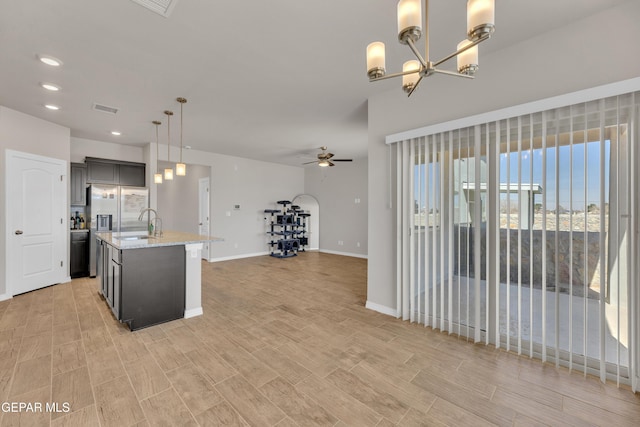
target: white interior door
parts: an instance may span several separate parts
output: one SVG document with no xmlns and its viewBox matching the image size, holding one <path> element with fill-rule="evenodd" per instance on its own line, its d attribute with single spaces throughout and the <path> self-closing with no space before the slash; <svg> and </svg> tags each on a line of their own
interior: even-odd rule
<svg viewBox="0 0 640 427">
<path fill-rule="evenodd" d="M 208 177 L 199 179 L 199 234 L 205 236 L 209 236 L 210 230 L 210 180 Z M 204 242 L 202 253 L 202 258 L 208 260 L 209 258 L 209 248 L 210 242 Z"/>
<path fill-rule="evenodd" d="M 7 248 L 6 257 L 8 293 L 15 295 L 65 281 L 68 269 L 67 236 L 67 224 L 65 207 L 67 203 L 67 168 L 66 161 L 7 150 L 6 156 L 7 236 Z"/>
</svg>

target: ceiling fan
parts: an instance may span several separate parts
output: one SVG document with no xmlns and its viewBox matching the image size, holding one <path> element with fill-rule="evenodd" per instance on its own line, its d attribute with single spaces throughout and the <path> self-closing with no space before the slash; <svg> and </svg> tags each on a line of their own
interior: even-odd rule
<svg viewBox="0 0 640 427">
<path fill-rule="evenodd" d="M 323 151 L 317 154 L 317 160 L 309 162 L 303 163 L 304 165 L 313 163 L 317 163 L 320 167 L 335 166 L 334 162 L 352 162 L 352 159 L 334 159 L 334 154 L 327 151 L 327 146 L 323 146 L 319 148 Z"/>
</svg>

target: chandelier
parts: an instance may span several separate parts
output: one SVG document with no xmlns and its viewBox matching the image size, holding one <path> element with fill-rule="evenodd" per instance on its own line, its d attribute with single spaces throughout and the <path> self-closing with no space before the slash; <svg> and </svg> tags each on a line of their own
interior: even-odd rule
<svg viewBox="0 0 640 427">
<path fill-rule="evenodd" d="M 385 45 L 381 42 L 373 42 L 367 46 L 367 73 L 370 81 L 377 81 L 402 76 L 402 88 L 410 97 L 423 79 L 436 73 L 472 79 L 478 68 L 478 44 L 490 38 L 495 28 L 494 24 L 495 16 L 495 0 L 467 0 L 467 38 L 459 43 L 456 51 L 435 62 L 430 61 L 429 56 L 428 0 L 424 0 L 425 24 L 423 28 L 423 10 L 421 6 L 421 0 L 400 0 L 397 5 L 398 21 L 398 39 L 401 44 L 407 44 L 417 59 L 404 62 L 402 72 L 390 74 L 386 74 L 385 63 Z M 436 67 L 457 56 L 457 72 L 439 69 Z M 425 39 L 425 52 L 424 56 L 420 53 L 415 44 L 424 33 Z"/>
</svg>

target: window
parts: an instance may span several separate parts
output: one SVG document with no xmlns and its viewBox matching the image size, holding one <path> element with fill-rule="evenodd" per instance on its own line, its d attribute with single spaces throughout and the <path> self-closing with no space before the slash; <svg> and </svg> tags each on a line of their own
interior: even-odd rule
<svg viewBox="0 0 640 427">
<path fill-rule="evenodd" d="M 631 383 L 636 359 L 633 330 L 637 327 L 637 268 L 632 261 L 638 252 L 636 191 L 638 187 L 636 137 L 640 94 L 628 94 L 427 135 L 395 143 L 399 243 L 398 260 L 398 312 L 403 318 L 499 347 L 589 372 Z"/>
</svg>

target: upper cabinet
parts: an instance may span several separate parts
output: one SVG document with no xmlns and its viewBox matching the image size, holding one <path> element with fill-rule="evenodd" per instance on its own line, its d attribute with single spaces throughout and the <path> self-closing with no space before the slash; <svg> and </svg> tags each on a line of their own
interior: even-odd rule
<svg viewBox="0 0 640 427">
<path fill-rule="evenodd" d="M 109 184 L 144 187 L 146 183 L 145 177 L 146 173 L 146 168 L 144 163 L 123 162 L 104 159 L 91 158 L 87 157 L 85 161 L 87 166 L 87 183 Z"/>
<path fill-rule="evenodd" d="M 119 164 L 119 181 L 120 185 L 134 186 L 143 187 L 145 186 L 145 165 L 141 165 Z"/>
<path fill-rule="evenodd" d="M 86 159 L 87 169 L 87 182 L 92 183 L 119 184 L 119 165 L 116 163 L 90 160 Z"/>
<path fill-rule="evenodd" d="M 86 205 L 86 194 L 87 172 L 87 167 L 81 163 L 71 163 L 70 170 L 71 168 L 71 178 L 70 185 L 71 189 L 70 200 L 70 205 L 78 206 L 82 206 Z"/>
</svg>

